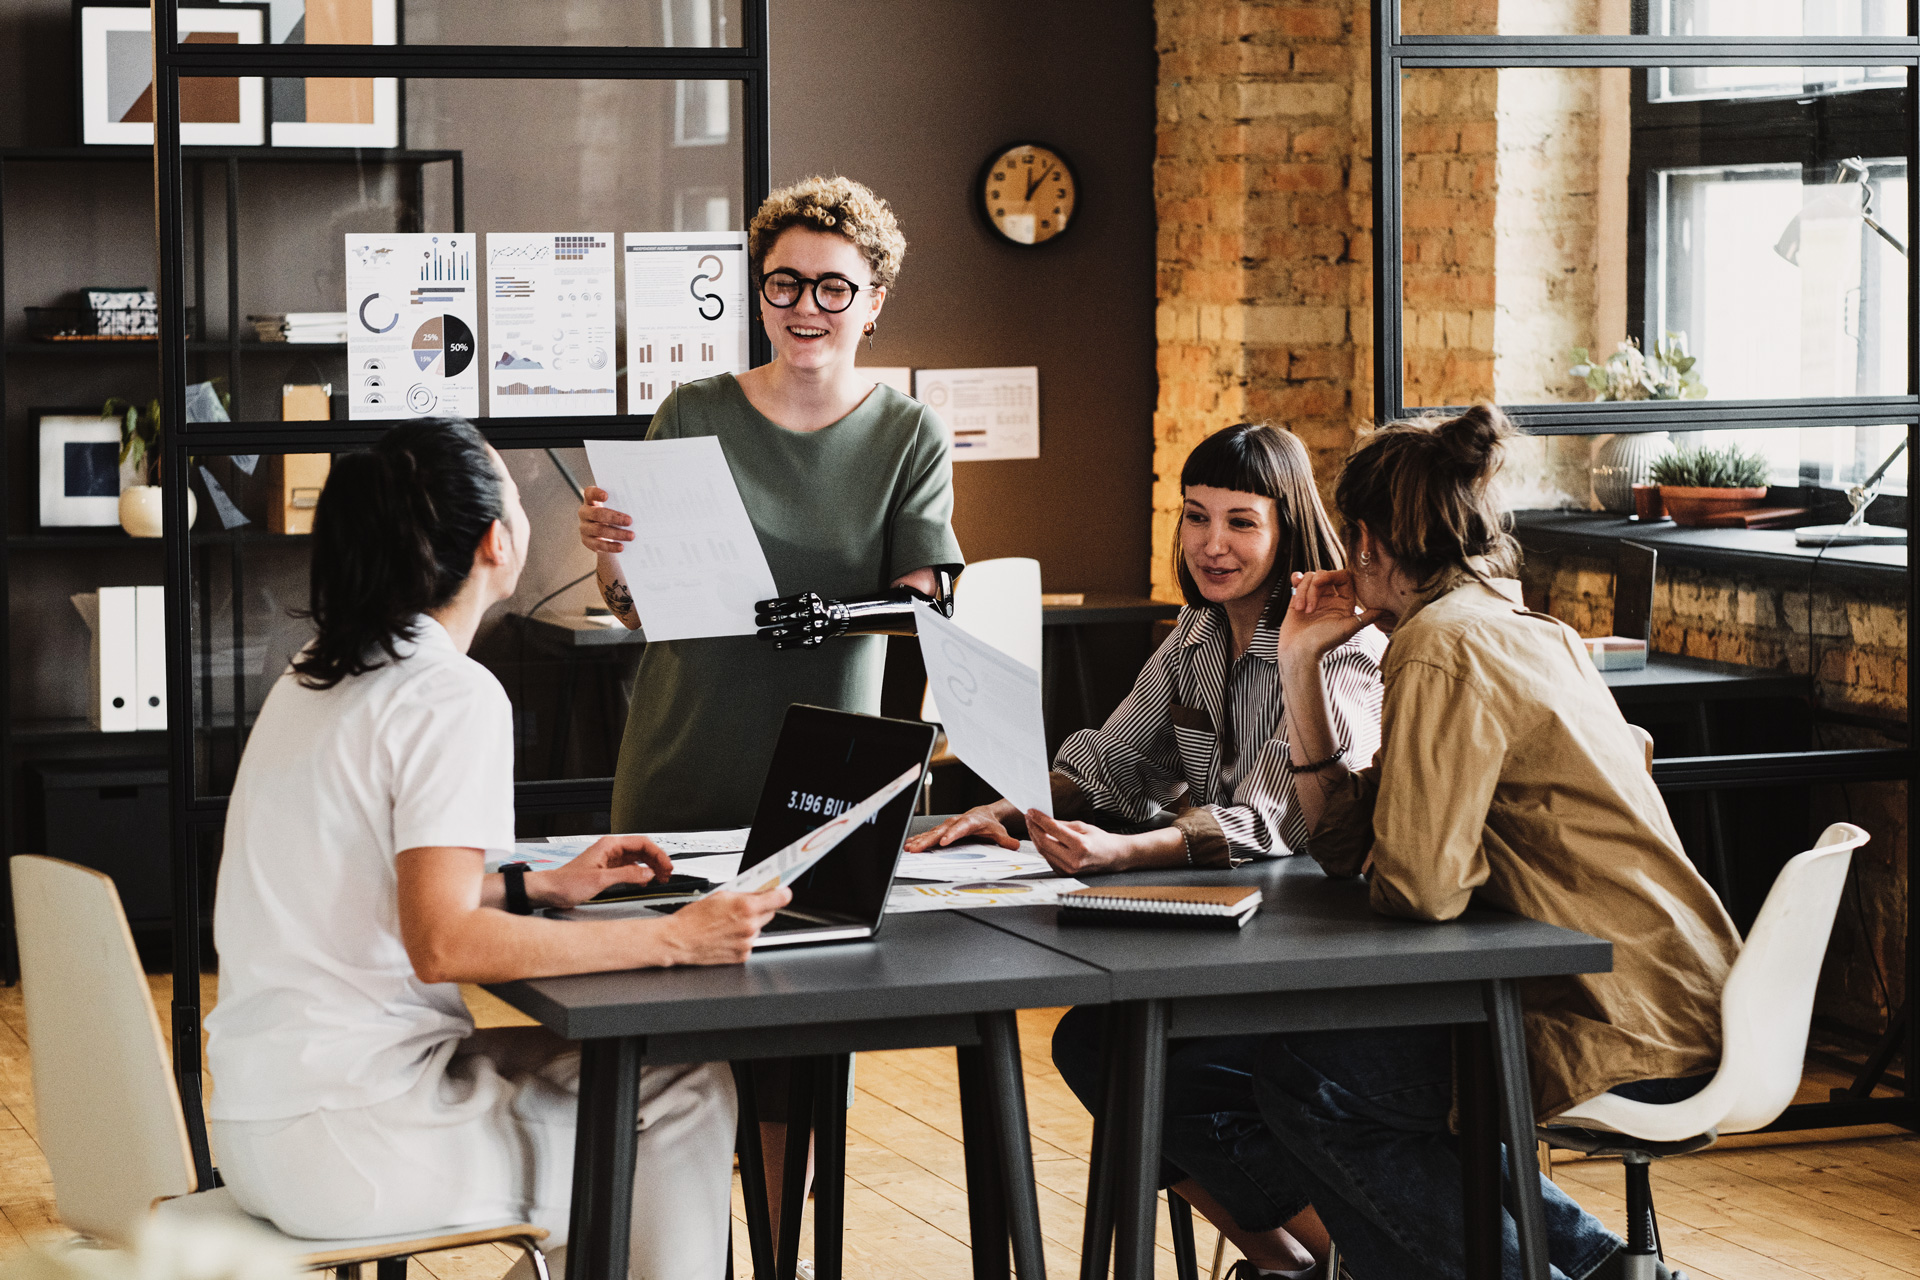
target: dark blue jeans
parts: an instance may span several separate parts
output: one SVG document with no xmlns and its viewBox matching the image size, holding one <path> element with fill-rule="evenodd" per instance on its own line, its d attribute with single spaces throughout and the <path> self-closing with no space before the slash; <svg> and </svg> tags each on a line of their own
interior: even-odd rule
<svg viewBox="0 0 1920 1280">
<path fill-rule="evenodd" d="M 1184 1040 L 1169 1045 L 1166 1079 L 1166 1109 L 1162 1140 L 1165 1164 L 1173 1166 L 1171 1177 L 1163 1168 L 1162 1184 L 1190 1177 L 1206 1189 L 1244 1231 L 1255 1232 L 1277 1228 L 1309 1206 L 1308 1196 L 1285 1174 L 1285 1153 L 1262 1119 L 1253 1094 L 1256 1055 L 1268 1041 L 1261 1036 Z M 1103 1053 L 1103 1010 L 1095 1006 L 1072 1009 L 1057 1026 L 1052 1048 L 1054 1062 L 1071 1089 L 1091 1113 L 1100 1114 Z"/>
<path fill-rule="evenodd" d="M 1356 1274 L 1371 1280 L 1451 1280 L 1464 1276 L 1462 1185 L 1457 1139 L 1447 1128 L 1452 1099 L 1451 1034 L 1445 1027 L 1298 1034 L 1262 1038 L 1256 1051 L 1255 1091 L 1261 1114 L 1280 1142 L 1282 1174 L 1304 1189 Z M 1623 1243 L 1543 1176 L 1542 1181 L 1553 1280 L 1583 1280 Z M 1518 1277 L 1517 1234 L 1511 1215 L 1503 1215 L 1503 1276 Z"/>
</svg>

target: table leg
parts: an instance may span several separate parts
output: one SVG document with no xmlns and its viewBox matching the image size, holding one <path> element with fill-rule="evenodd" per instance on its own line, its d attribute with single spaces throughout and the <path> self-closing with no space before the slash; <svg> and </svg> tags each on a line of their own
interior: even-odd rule
<svg viewBox="0 0 1920 1280">
<path fill-rule="evenodd" d="M 1729 910 L 1734 909 L 1733 886 L 1726 844 L 1724 811 L 1721 792 L 1716 789 L 1702 793 L 1708 840 L 1709 876 L 1715 890 Z M 1709 707 L 1705 700 L 1695 702 L 1695 727 L 1701 756 L 1713 754 L 1713 739 Z"/>
<path fill-rule="evenodd" d="M 1002 1162 L 997 1147 L 997 1136 L 992 1122 L 987 1051 L 983 1046 L 960 1046 L 956 1048 L 960 1096 L 973 1280 L 1006 1280 L 1010 1264 L 1006 1187 L 1001 1177 Z"/>
<path fill-rule="evenodd" d="M 739 1105 L 739 1163 L 748 1229 L 750 1251 L 756 1276 L 775 1277 L 776 1269 L 769 1208 L 766 1196 L 766 1182 L 757 1093 L 753 1085 L 750 1063 L 734 1063 L 733 1068 Z"/>
<path fill-rule="evenodd" d="M 635 1170 L 638 1078 L 645 1041 L 637 1036 L 588 1040 L 583 1043 L 569 1237 L 567 1280 L 627 1280 L 631 1213 Z"/>
<path fill-rule="evenodd" d="M 566 752 L 571 734 L 574 700 L 576 696 L 580 661 L 577 655 L 570 652 L 565 660 L 563 680 L 556 704 L 553 741 L 550 745 L 547 778 L 559 780 L 564 774 Z"/>
<path fill-rule="evenodd" d="M 1547 1237 L 1538 1163 L 1535 1116 L 1529 1076 L 1522 1013 L 1516 984 L 1510 980 L 1495 980 L 1484 987 L 1501 1125 L 1504 1135 L 1513 1214 L 1517 1226 L 1521 1280 L 1548 1280 Z"/>
<path fill-rule="evenodd" d="M 813 1110 L 814 1058 L 795 1058 L 790 1060 L 790 1081 L 783 1163 L 783 1182 L 775 1274 L 778 1280 L 794 1280 L 797 1270 L 802 1217 L 806 1203 L 806 1179 Z"/>
<path fill-rule="evenodd" d="M 1465 1276 L 1472 1280 L 1500 1275 L 1503 1224 L 1501 1213 L 1500 1142 L 1491 1047 L 1486 1023 L 1456 1025 L 1454 1032 L 1454 1071 L 1460 1123 L 1459 1150 L 1462 1175 L 1462 1202 Z"/>
<path fill-rule="evenodd" d="M 814 1199 L 814 1263 L 817 1280 L 841 1280 L 843 1260 L 847 1091 L 849 1086 L 849 1055 L 841 1054 L 820 1058 L 816 1068 L 814 1141 L 816 1173 Z"/>
<path fill-rule="evenodd" d="M 1045 1270 L 1016 1015 L 1011 1010 L 978 1016 L 987 1073 L 988 1093 L 996 1135 L 995 1147 L 1000 1160 L 1004 1200 L 1010 1228 L 1015 1275 L 1021 1280 L 1044 1280 Z"/>
<path fill-rule="evenodd" d="M 1075 626 L 1068 628 L 1076 679 L 1076 686 L 1080 704 L 1080 719 L 1078 728 L 1087 728 L 1096 726 L 1094 702 L 1091 692 L 1082 628 Z"/>
<path fill-rule="evenodd" d="M 1158 1169 L 1160 1162 L 1164 1099 L 1168 1009 L 1165 1001 L 1151 1000 L 1125 1004 L 1121 1017 L 1122 1050 L 1127 1068 L 1122 1083 L 1124 1123 L 1120 1132 L 1108 1138 L 1118 1149 L 1116 1212 L 1115 1280 L 1153 1280 Z"/>
<path fill-rule="evenodd" d="M 1113 1144 L 1115 1134 L 1123 1128 L 1121 1050 L 1119 1020 L 1110 1007 L 1102 1010 L 1102 1082 L 1093 1134 L 1081 1258 L 1080 1280 L 1106 1280 L 1110 1267 L 1114 1227 L 1115 1161 Z"/>
</svg>

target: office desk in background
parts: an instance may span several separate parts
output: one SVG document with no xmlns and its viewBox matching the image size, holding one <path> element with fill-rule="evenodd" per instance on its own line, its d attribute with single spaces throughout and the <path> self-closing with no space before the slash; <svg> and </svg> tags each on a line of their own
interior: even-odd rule
<svg viewBox="0 0 1920 1280">
<path fill-rule="evenodd" d="M 1043 656 L 1042 686 L 1046 702 L 1047 738 L 1050 753 L 1071 731 L 1100 724 L 1119 699 L 1097 697 L 1086 628 L 1113 626 L 1143 627 L 1177 617 L 1181 606 L 1140 597 L 1100 593 L 1083 593 L 1081 604 L 1042 604 Z M 1076 700 L 1072 715 L 1063 701 L 1069 680 Z M 1141 663 L 1151 654 L 1151 643 L 1142 646 Z M 1129 687 L 1137 668 L 1127 675 Z"/>
</svg>

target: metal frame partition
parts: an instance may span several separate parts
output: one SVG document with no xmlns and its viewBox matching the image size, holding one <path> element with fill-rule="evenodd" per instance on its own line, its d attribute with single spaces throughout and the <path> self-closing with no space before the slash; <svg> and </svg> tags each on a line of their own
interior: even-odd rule
<svg viewBox="0 0 1920 1280">
<path fill-rule="evenodd" d="M 187 533 L 188 455 L 206 452 L 292 453 L 366 446 L 390 425 L 377 422 L 294 423 L 267 422 L 187 423 L 185 412 L 189 347 L 186 328 L 188 197 L 181 138 L 180 80 L 210 76 L 510 79 L 734 80 L 741 83 L 744 209 L 750 214 L 771 189 L 768 0 L 741 0 L 740 43 L 722 47 L 580 47 L 260 45 L 216 46 L 180 44 L 176 0 L 155 0 L 154 9 L 154 178 L 159 270 L 161 405 L 170 428 L 163 438 L 168 699 L 176 709 L 192 707 L 191 549 Z M 174 988 L 171 1031 L 175 1069 L 202 1186 L 214 1185 L 202 1110 L 199 981 L 202 959 L 199 838 L 225 824 L 226 797 L 196 795 L 196 728 L 190 714 L 174 715 L 169 730 Z M 648 416 L 480 419 L 476 424 L 497 448 L 575 447 L 587 439 L 632 438 L 646 431 Z M 611 778 L 519 783 L 515 810 L 521 814 L 600 810 L 610 806 Z M 764 333 L 752 332 L 750 363 L 769 359 Z M 457 207 L 452 230 L 465 230 Z"/>
<path fill-rule="evenodd" d="M 1899 66 L 1906 69 L 1909 96 L 1920 86 L 1920 37 L 1756 37 L 1409 35 L 1401 30 L 1400 0 L 1372 0 L 1373 309 L 1375 421 L 1386 422 L 1435 406 L 1408 406 L 1405 401 L 1402 182 L 1402 72 L 1411 69 L 1568 68 L 1599 67 Z M 1920 324 L 1913 323 L 1911 299 L 1920 298 L 1920 258 L 1908 258 L 1908 394 L 1898 396 L 1740 401 L 1653 401 L 1502 406 L 1519 427 L 1530 434 L 1543 435 L 1905 424 L 1910 493 L 1920 482 Z M 1916 945 L 1920 890 L 1908 853 L 1905 1011 L 1891 1011 L 1887 1038 L 1868 1065 L 1867 1087 L 1836 1091 L 1834 1101 L 1791 1107 L 1772 1128 L 1801 1129 L 1888 1122 L 1919 1131 L 1920 1022 L 1909 1013 L 1920 984 L 1920 946 Z M 1916 828 L 1915 750 L 1905 748 L 1669 758 L 1654 761 L 1654 777 L 1664 791 L 1749 788 L 1842 781 L 1906 781 L 1907 838 Z M 1871 1086 L 1896 1048 L 1904 1048 L 1907 1089 L 1905 1097 L 1871 1098 Z M 1920 243 L 1920 202 L 1909 201 L 1906 243 Z M 1911 540 L 1908 552 L 1907 603 L 1909 620 L 1918 601 Z M 1920 665 L 1920 635 L 1908 624 L 1907 670 Z M 1907 31 L 1920 34 L 1920 0 L 1906 0 Z M 1906 137 L 1909 168 L 1920 158 L 1920 136 L 1910 129 Z"/>
</svg>

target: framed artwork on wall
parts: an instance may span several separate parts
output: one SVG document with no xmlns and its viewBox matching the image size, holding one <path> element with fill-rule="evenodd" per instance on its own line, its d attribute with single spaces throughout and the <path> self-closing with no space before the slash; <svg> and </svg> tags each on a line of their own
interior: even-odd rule
<svg viewBox="0 0 1920 1280">
<path fill-rule="evenodd" d="M 274 78 L 268 89 L 272 145 L 280 147 L 334 147 L 393 148 L 402 145 L 402 84 L 395 78 L 345 77 L 337 78 Z M 360 45 L 392 45 L 400 42 L 399 0 L 270 0 L 268 41 L 275 44 Z"/>
<path fill-rule="evenodd" d="M 104 417 L 95 409 L 32 409 L 29 414 L 38 442 L 37 527 L 41 532 L 119 528 L 121 424 L 118 418 Z"/>
<path fill-rule="evenodd" d="M 80 105 L 79 134 L 84 145 L 153 145 L 152 15 L 148 6 L 84 3 L 75 4 Z M 258 77 L 194 77 L 181 80 L 182 140 L 184 145 L 257 146 L 266 142 L 265 81 Z M 264 44 L 270 7 L 264 3 L 233 3 L 179 8 L 179 23 L 185 44 Z"/>
</svg>

